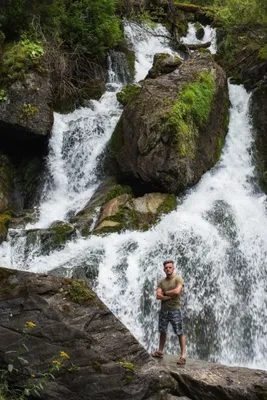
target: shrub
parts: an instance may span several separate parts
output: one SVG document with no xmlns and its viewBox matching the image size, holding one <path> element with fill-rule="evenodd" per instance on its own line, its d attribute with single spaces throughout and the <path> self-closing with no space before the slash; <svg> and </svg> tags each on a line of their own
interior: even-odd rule
<svg viewBox="0 0 267 400">
<path fill-rule="evenodd" d="M 4 80 L 13 81 L 23 78 L 25 74 L 29 72 L 29 70 L 34 69 L 40 71 L 44 70 L 42 68 L 41 61 L 44 51 L 42 46 L 40 42 L 33 42 L 23 36 L 20 41 L 14 44 L 7 47 L 2 60 L 1 71 L 4 77 Z"/>
</svg>

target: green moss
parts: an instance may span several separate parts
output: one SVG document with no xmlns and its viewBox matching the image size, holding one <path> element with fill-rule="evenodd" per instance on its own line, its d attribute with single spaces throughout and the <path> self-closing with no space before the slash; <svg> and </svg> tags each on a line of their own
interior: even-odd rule
<svg viewBox="0 0 267 400">
<path fill-rule="evenodd" d="M 114 131 L 113 132 L 110 141 L 110 149 L 114 156 L 116 156 L 119 151 L 124 144 L 124 142 L 122 132 L 122 126 L 121 128 L 122 123 L 122 119 L 121 117 L 117 124 Z"/>
<path fill-rule="evenodd" d="M 8 278 L 13 275 L 17 274 L 17 271 L 15 270 L 10 269 L 1 267 L 0 270 L 0 281 L 1 281 Z"/>
<path fill-rule="evenodd" d="M 105 202 L 106 203 L 114 198 L 115 198 L 121 195 L 126 194 L 132 195 L 132 190 L 130 186 L 128 186 L 116 185 L 115 187 L 110 190 L 106 197 Z"/>
<path fill-rule="evenodd" d="M 134 364 L 128 361 L 120 361 L 122 362 L 118 362 L 118 366 L 119 365 L 125 369 L 130 370 L 128 371 L 134 372 L 136 368 Z"/>
<path fill-rule="evenodd" d="M 264 61 L 267 61 L 267 44 L 264 45 L 264 46 L 260 48 L 258 55 L 258 58 Z"/>
<path fill-rule="evenodd" d="M 179 22 L 178 25 L 178 32 L 180 36 L 186 36 L 188 32 L 188 24 L 186 23 Z"/>
<path fill-rule="evenodd" d="M 69 294 L 72 301 L 79 304 L 92 304 L 92 302 L 94 302 L 96 295 L 88 288 L 86 283 L 83 281 L 78 281 L 74 280 L 71 284 L 71 289 L 69 290 Z"/>
<path fill-rule="evenodd" d="M 20 117 L 22 120 L 29 119 L 33 118 L 37 113 L 38 112 L 38 108 L 31 104 L 28 104 L 24 103 L 21 110 Z"/>
<path fill-rule="evenodd" d="M 101 373 L 102 371 L 102 364 L 97 361 L 93 361 L 92 364 L 93 368 L 96 372 Z"/>
<path fill-rule="evenodd" d="M 124 106 L 129 103 L 129 101 L 141 92 L 141 86 L 137 84 L 127 84 L 122 90 L 122 91 L 116 94 L 117 100 Z"/>
<path fill-rule="evenodd" d="M 125 55 L 126 57 L 127 62 L 128 66 L 129 76 L 130 74 L 130 79 L 133 80 L 135 76 L 135 55 L 134 51 L 128 50 Z"/>
<path fill-rule="evenodd" d="M 49 228 L 49 231 L 53 234 L 52 239 L 53 243 L 55 246 L 59 246 L 65 243 L 66 241 L 71 235 L 73 231 L 73 227 L 67 224 L 63 224 L 61 225 Z"/>
<path fill-rule="evenodd" d="M 11 219 L 11 218 L 10 214 L 6 213 L 2 213 L 4 214 L 0 214 L 0 224 L 2 224 L 6 226 L 9 222 Z"/>
<path fill-rule="evenodd" d="M 201 72 L 198 76 L 195 82 L 185 85 L 175 104 L 169 112 L 161 117 L 164 123 L 162 129 L 165 132 L 169 133 L 177 144 L 177 148 L 178 154 L 182 157 L 189 157 L 194 160 L 195 150 L 195 137 L 199 128 L 203 127 L 208 120 L 211 109 L 212 101 L 215 90 L 215 85 L 214 78 L 211 73 L 205 72 Z"/>
<path fill-rule="evenodd" d="M 158 211 L 158 215 L 166 214 L 176 209 L 177 203 L 176 197 L 174 194 L 167 196 L 163 203 L 159 206 Z"/>
</svg>

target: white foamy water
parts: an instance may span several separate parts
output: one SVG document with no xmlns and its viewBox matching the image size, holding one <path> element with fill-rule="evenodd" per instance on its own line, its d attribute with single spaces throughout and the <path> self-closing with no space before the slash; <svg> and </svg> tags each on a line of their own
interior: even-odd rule
<svg viewBox="0 0 267 400">
<path fill-rule="evenodd" d="M 267 369 L 266 333 L 267 319 L 267 276 L 266 197 L 256 187 L 251 155 L 252 138 L 248 112 L 249 96 L 242 86 L 230 85 L 231 113 L 229 130 L 220 162 L 210 171 L 206 173 L 198 184 L 179 199 L 177 210 L 162 218 L 158 225 L 146 232 L 130 232 L 76 239 L 67 243 L 64 249 L 43 256 L 36 245 L 25 249 L 25 237 L 14 231 L 9 240 L 0 247 L 1 265 L 28 269 L 35 272 L 47 272 L 57 268 L 64 268 L 67 274 L 80 267 L 89 273 L 97 275 L 94 285 L 98 294 L 103 300 L 149 351 L 157 347 L 157 313 L 159 305 L 155 298 L 156 283 L 162 275 L 162 261 L 167 258 L 175 259 L 177 271 L 185 280 L 185 303 L 189 356 L 233 364 Z M 82 109 L 67 116 L 58 116 L 51 143 L 50 165 L 57 165 L 53 185 L 47 189 L 49 196 L 45 202 L 47 209 L 41 215 L 40 223 L 47 224 L 49 220 L 63 218 L 69 210 L 81 206 L 97 183 L 94 173 L 97 158 L 109 137 L 121 111 L 114 97 L 114 92 L 110 91 L 98 102 L 94 102 L 92 108 Z M 154 52 L 167 52 L 166 41 L 150 34 L 135 25 L 126 24 L 126 37 L 131 38 L 137 57 L 137 76 L 144 78 L 151 63 Z M 178 351 L 177 339 L 170 333 L 170 339 L 166 351 L 173 353 Z M 61 144 L 66 140 L 66 146 Z"/>
</svg>

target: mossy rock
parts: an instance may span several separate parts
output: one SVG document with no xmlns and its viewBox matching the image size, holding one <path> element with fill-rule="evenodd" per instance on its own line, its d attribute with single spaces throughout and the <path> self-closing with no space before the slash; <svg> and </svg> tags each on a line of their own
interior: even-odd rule
<svg viewBox="0 0 267 400">
<path fill-rule="evenodd" d="M 66 242 L 72 238 L 75 234 L 75 231 L 72 225 L 60 222 L 57 222 L 56 225 L 46 229 L 33 229 L 26 231 L 26 247 L 27 249 L 37 245 L 39 246 L 40 251 L 43 255 L 47 255 L 52 251 L 63 248 Z"/>
<path fill-rule="evenodd" d="M 138 84 L 127 84 L 122 90 L 122 91 L 116 94 L 117 100 L 124 106 L 126 106 L 129 102 L 130 101 L 141 92 L 141 86 Z"/>
<path fill-rule="evenodd" d="M 82 281 L 74 280 L 71 282 L 71 286 L 68 292 L 68 296 L 69 295 L 71 300 L 76 303 L 86 305 L 90 305 L 95 304 L 96 298 L 96 294 L 88 288 L 88 286 L 85 281 Z"/>
<path fill-rule="evenodd" d="M 205 33 L 205 31 L 203 27 L 201 25 L 198 29 L 197 27 L 196 33 L 196 37 L 199 41 L 200 40 L 204 37 Z"/>
<path fill-rule="evenodd" d="M 131 187 L 127 185 L 117 185 L 111 189 L 108 193 L 105 200 L 105 203 L 109 202 L 111 200 L 116 197 L 120 196 L 124 194 L 128 194 L 131 195 L 133 194 L 132 191 Z"/>
<path fill-rule="evenodd" d="M 182 64 L 182 60 L 177 56 L 175 57 L 167 53 L 159 53 L 155 54 L 152 68 L 150 69 L 148 73 L 147 78 L 151 78 L 154 79 L 161 75 L 170 73 L 172 72 Z"/>
<path fill-rule="evenodd" d="M 157 211 L 159 216 L 170 213 L 172 211 L 176 209 L 177 205 L 177 199 L 175 195 L 173 193 L 172 195 L 168 195 L 161 205 L 159 207 Z"/>
<path fill-rule="evenodd" d="M 213 75 L 208 72 L 200 72 L 193 83 L 186 84 L 178 97 L 176 102 L 168 113 L 162 116 L 162 125 L 161 130 L 162 134 L 168 134 L 172 135 L 172 140 L 177 143 L 177 152 L 182 157 L 189 157 L 194 160 L 196 150 L 195 145 L 198 128 L 202 128 L 208 120 L 212 105 L 213 96 L 215 92 L 215 83 Z"/>
</svg>

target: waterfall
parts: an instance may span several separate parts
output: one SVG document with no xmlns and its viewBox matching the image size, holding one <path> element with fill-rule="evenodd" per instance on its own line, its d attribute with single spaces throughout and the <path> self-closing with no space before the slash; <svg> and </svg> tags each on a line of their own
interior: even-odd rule
<svg viewBox="0 0 267 400">
<path fill-rule="evenodd" d="M 248 115 L 249 95 L 242 86 L 229 85 L 231 108 L 229 129 L 220 162 L 211 170 L 205 174 L 197 185 L 178 198 L 178 209 L 163 217 L 158 224 L 146 232 L 127 232 L 84 238 L 80 237 L 66 243 L 64 249 L 42 256 L 33 248 L 28 250 L 27 264 L 24 264 L 25 241 L 18 231 L 12 233 L 9 240 L 0 246 L 1 265 L 17 268 L 27 268 L 34 272 L 48 272 L 57 269 L 69 276 L 77 269 L 82 268 L 88 276 L 94 276 L 94 288 L 100 297 L 145 347 L 149 351 L 156 348 L 158 343 L 157 324 L 158 303 L 155 299 L 157 281 L 163 276 L 162 261 L 168 258 L 175 260 L 176 270 L 185 280 L 186 333 L 188 340 L 188 353 L 190 357 L 202 358 L 223 363 L 267 369 L 266 345 L 267 333 L 267 275 L 266 198 L 257 187 L 251 155 L 252 139 L 250 122 Z M 92 101 L 90 107 L 80 109 L 69 115 L 56 114 L 48 160 L 48 176 L 40 209 L 40 218 L 35 227 L 45 227 L 55 220 L 64 219 L 84 206 L 99 183 L 97 170 L 102 152 L 122 111 L 116 100 L 116 92 L 123 86 L 117 77 L 111 58 L 108 90 L 99 101 Z M 136 54 L 136 81 L 144 78 L 152 63 L 154 52 L 171 52 L 167 38 L 168 34 L 162 26 L 150 31 L 141 26 L 125 23 L 125 33 Z M 177 338 L 171 332 L 166 351 L 175 354 L 178 350 Z"/>
</svg>

